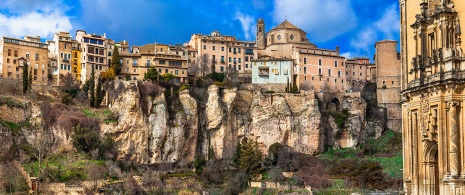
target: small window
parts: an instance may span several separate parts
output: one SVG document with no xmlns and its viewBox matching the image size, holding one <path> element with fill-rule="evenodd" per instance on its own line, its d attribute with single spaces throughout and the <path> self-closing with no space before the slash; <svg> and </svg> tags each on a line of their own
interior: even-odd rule
<svg viewBox="0 0 465 195">
<path fill-rule="evenodd" d="M 319 64 L 321 67 L 322 63 L 322 59 L 319 59 Z"/>
<path fill-rule="evenodd" d="M 392 86 L 394 83 L 394 81 L 392 81 Z"/>
<path fill-rule="evenodd" d="M 338 67 L 338 61 L 334 61 L 335 68 L 336 67 Z"/>
</svg>

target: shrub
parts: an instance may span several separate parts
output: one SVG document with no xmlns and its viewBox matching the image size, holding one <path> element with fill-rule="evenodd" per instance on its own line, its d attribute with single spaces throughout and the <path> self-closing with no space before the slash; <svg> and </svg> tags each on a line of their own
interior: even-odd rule
<svg viewBox="0 0 465 195">
<path fill-rule="evenodd" d="M 22 94 L 21 87 L 21 83 L 19 80 L 10 78 L 1 78 L 0 85 L 0 94 L 5 95 L 18 95 Z"/>
<path fill-rule="evenodd" d="M 183 85 L 182 85 L 180 89 L 179 90 L 179 91 L 188 90 L 189 90 L 190 86 L 189 84 L 185 84 Z"/>
<path fill-rule="evenodd" d="M 197 174 L 201 174 L 204 166 L 206 165 L 206 160 L 204 156 L 200 156 L 199 158 L 198 156 L 194 162 L 195 173 Z"/>
<path fill-rule="evenodd" d="M 377 162 L 367 160 L 347 159 L 343 159 L 332 167 L 331 167 L 330 171 L 332 175 L 338 178 L 344 179 L 348 179 L 349 183 L 347 184 L 353 187 L 367 188 L 378 189 L 383 189 L 388 187 L 385 182 L 386 175 L 383 171 L 383 167 Z"/>
<path fill-rule="evenodd" d="M 74 147 L 80 151 L 87 153 L 88 153 L 96 149 L 97 149 L 100 144 L 99 132 L 92 129 L 88 127 L 82 127 L 79 123 L 74 129 L 74 131 L 71 136 L 72 138 L 72 142 Z"/>
<path fill-rule="evenodd" d="M 341 112 L 337 111 L 328 111 L 328 115 L 329 114 L 334 118 L 335 122 L 336 123 L 338 128 L 343 128 L 345 124 L 345 123 L 350 116 L 350 114 L 348 110 L 347 109 L 343 109 Z"/>
</svg>

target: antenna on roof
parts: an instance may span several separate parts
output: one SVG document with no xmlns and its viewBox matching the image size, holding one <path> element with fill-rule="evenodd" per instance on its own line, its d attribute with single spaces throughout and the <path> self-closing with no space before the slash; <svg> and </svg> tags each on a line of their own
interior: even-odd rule
<svg viewBox="0 0 465 195">
<path fill-rule="evenodd" d="M 285 21 L 287 21 L 287 15 L 285 15 Z"/>
</svg>

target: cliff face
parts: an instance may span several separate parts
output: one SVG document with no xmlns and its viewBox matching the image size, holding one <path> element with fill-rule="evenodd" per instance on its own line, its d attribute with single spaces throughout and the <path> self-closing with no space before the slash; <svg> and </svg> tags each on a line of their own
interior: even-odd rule
<svg viewBox="0 0 465 195">
<path fill-rule="evenodd" d="M 192 162 L 195 157 L 195 153 L 197 138 L 197 106 L 195 100 L 189 96 L 188 91 L 182 91 L 179 96 L 181 105 L 174 115 L 174 119 L 170 121 L 167 102 L 163 93 L 155 97 L 146 97 L 149 109 L 148 116 L 143 113 L 142 108 L 139 104 L 141 96 L 138 87 L 135 85 L 128 85 L 119 94 L 116 99 L 110 101 L 109 107 L 112 112 L 116 113 L 119 117 L 118 124 L 102 125 L 101 129 L 103 134 L 109 135 L 115 140 L 118 151 L 118 159 L 141 164 L 168 163 L 172 163 L 176 162 L 183 163 Z"/>
<path fill-rule="evenodd" d="M 218 158 L 232 159 L 239 140 L 244 137 L 258 141 L 261 150 L 266 154 L 269 146 L 275 143 L 279 143 L 291 146 L 295 151 L 315 155 L 323 152 L 325 146 L 340 147 L 354 147 L 366 141 L 371 133 L 366 131 L 370 129 L 366 117 L 367 102 L 358 94 L 344 95 L 338 95 L 339 106 L 331 109 L 338 111 L 347 109 L 350 113 L 343 127 L 339 128 L 332 116 L 321 111 L 318 101 L 313 92 L 304 92 L 300 94 L 266 94 L 256 91 L 225 89 L 213 85 L 208 88 L 206 102 L 201 106 L 186 90 L 179 93 L 179 105 L 169 105 L 164 93 L 160 93 L 154 97 L 147 97 L 148 115 L 144 114 L 140 101 L 140 91 L 136 84 L 130 85 L 126 83 L 123 89 L 115 99 L 109 101 L 109 108 L 119 116 L 118 124 L 102 125 L 102 132 L 111 136 L 115 139 L 119 153 L 118 158 L 127 161 L 141 164 L 174 163 L 184 164 L 194 161 L 197 154 L 207 156 L 213 154 Z"/>
</svg>

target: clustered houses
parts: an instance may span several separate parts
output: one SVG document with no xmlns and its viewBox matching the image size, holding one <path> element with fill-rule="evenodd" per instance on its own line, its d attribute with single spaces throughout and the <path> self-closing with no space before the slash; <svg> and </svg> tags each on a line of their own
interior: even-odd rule
<svg viewBox="0 0 465 195">
<path fill-rule="evenodd" d="M 32 65 L 35 84 L 45 84 L 60 85 L 61 77 L 67 74 L 71 74 L 82 83 L 89 79 L 93 67 L 97 76 L 109 69 L 113 55 L 114 47 L 118 49 L 120 62 L 122 66 L 121 73 L 116 76 L 120 79 L 133 80 L 143 80 L 146 72 L 153 67 L 158 71 L 160 75 L 171 74 L 175 77 L 171 82 L 180 83 L 187 83 L 188 79 L 196 75 L 202 76 L 213 72 L 237 73 L 242 77 L 251 77 L 252 83 L 261 84 L 284 84 L 296 86 L 303 89 L 312 89 L 323 92 L 338 92 L 359 90 L 363 83 L 370 81 L 375 82 L 378 75 L 378 85 L 380 81 L 385 89 L 395 85 L 398 89 L 399 80 L 385 73 L 400 66 L 399 59 L 393 63 L 391 59 L 381 56 L 393 56 L 398 57 L 395 41 L 381 41 L 376 44 L 379 55 L 375 57 L 375 64 L 370 63 L 370 59 L 366 58 L 347 59 L 341 55 L 337 46 L 335 50 L 321 49 L 307 39 L 307 33 L 286 20 L 266 33 L 264 19 L 258 19 L 257 24 L 257 31 L 256 42 L 238 40 L 233 36 L 222 35 L 218 31 L 214 31 L 209 35 L 193 34 L 189 42 L 184 44 L 171 45 L 155 43 L 129 47 L 128 41 L 116 42 L 104 35 L 89 34 L 83 30 L 77 30 L 74 40 L 69 32 L 56 32 L 52 39 L 43 44 L 39 37 L 25 37 L 25 40 L 3 37 L 0 46 L 0 74 L 5 77 L 21 79 L 22 71 L 20 60 Z M 395 44 L 391 49 L 384 49 L 386 44 Z M 392 98 L 384 102 L 392 103 Z M 399 95 L 390 93 L 390 97 Z M 382 75 L 383 79 L 379 80 Z"/>
<path fill-rule="evenodd" d="M 268 32 L 265 32 L 265 23 L 263 19 L 257 20 L 257 59 L 253 60 L 253 66 L 257 66 L 256 71 L 252 71 L 252 83 L 261 83 L 265 82 L 270 83 L 291 84 L 301 88 L 312 89 L 316 91 L 329 92 L 340 92 L 360 89 L 360 85 L 368 81 L 376 81 L 377 67 L 384 70 L 385 66 L 378 66 L 375 64 L 371 64 L 369 58 L 361 58 L 347 59 L 339 54 L 339 46 L 334 50 L 321 49 L 307 39 L 305 32 L 286 20 Z M 287 61 L 292 64 L 289 79 L 280 80 L 270 75 L 278 75 L 287 72 L 282 70 L 278 72 L 271 66 L 275 64 L 275 61 Z M 388 55 L 398 56 L 397 50 L 377 50 L 377 52 L 392 52 Z M 400 68 L 400 61 L 390 63 L 394 67 Z M 380 60 L 376 60 L 376 63 L 385 63 L 384 58 Z M 379 44 L 392 41 L 384 41 L 376 44 Z"/>
<path fill-rule="evenodd" d="M 199 34 L 192 35 L 189 45 L 193 47 L 193 49 L 197 51 L 197 59 L 194 59 L 193 63 L 200 67 L 202 63 L 207 64 L 212 64 L 214 67 L 216 72 L 223 72 L 236 71 L 241 74 L 241 73 L 250 74 L 252 69 L 251 62 L 254 58 L 254 52 L 256 48 L 255 42 L 241 41 L 232 36 L 226 36 L 222 35 L 217 31 L 213 31 L 210 36 Z"/>
</svg>

